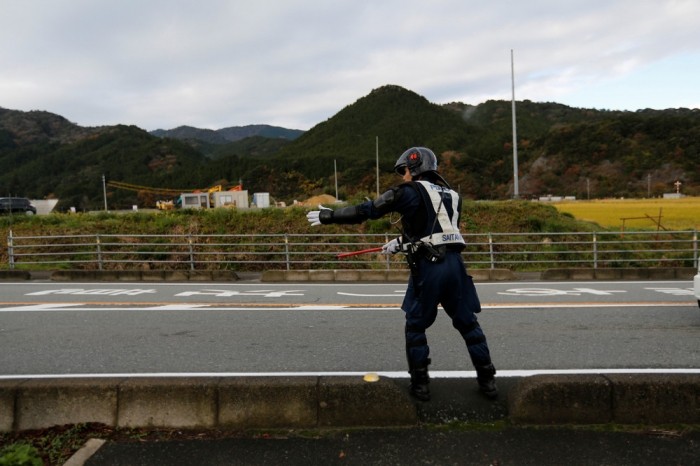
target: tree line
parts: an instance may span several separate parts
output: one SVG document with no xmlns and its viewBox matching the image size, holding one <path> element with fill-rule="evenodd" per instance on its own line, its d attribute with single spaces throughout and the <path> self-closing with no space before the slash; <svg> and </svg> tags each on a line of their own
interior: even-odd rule
<svg viewBox="0 0 700 466">
<path fill-rule="evenodd" d="M 513 155 L 511 101 L 489 101 L 475 106 L 462 103 L 436 104 L 411 91 L 392 85 L 376 89 L 291 141 L 259 137 L 221 144 L 208 142 L 156 137 L 134 126 L 123 125 L 83 129 L 49 112 L 18 112 L 0 108 L 0 195 L 13 194 L 36 198 L 59 197 L 59 210 L 74 206 L 82 210 L 99 209 L 103 204 L 102 178 L 145 186 L 188 189 L 242 183 L 249 192 L 269 192 L 273 199 L 289 203 L 322 193 L 335 194 L 336 178 L 340 199 L 361 198 L 375 193 L 377 154 L 379 162 L 381 190 L 399 181 L 392 169 L 396 158 L 407 148 L 418 144 L 432 148 L 438 156 L 441 172 L 464 196 L 474 199 L 507 199 L 513 196 Z M 571 108 L 559 103 L 516 102 L 519 194 L 526 199 L 550 194 L 586 198 L 658 196 L 674 190 L 673 183 L 680 180 L 685 194 L 700 195 L 700 109 L 645 110 L 633 112 Z M 145 193 L 109 189 L 109 203 L 114 208 L 126 208 L 153 200 Z"/>
</svg>

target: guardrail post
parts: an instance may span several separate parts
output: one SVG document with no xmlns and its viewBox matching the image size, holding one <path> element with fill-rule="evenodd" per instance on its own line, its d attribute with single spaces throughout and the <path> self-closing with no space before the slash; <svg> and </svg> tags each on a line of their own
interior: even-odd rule
<svg viewBox="0 0 700 466">
<path fill-rule="evenodd" d="M 597 252 L 598 254 L 597 247 L 597 233 L 593 232 L 592 240 L 593 252 L 593 268 L 597 270 Z"/>
<path fill-rule="evenodd" d="M 493 243 L 493 238 L 491 233 L 489 233 L 488 236 L 489 249 L 490 257 L 490 265 L 491 269 L 495 269 L 495 261 Z"/>
<path fill-rule="evenodd" d="M 102 256 L 101 245 L 100 235 L 98 233 L 96 236 L 96 247 L 98 266 L 98 270 L 103 270 Z"/>
<path fill-rule="evenodd" d="M 698 256 L 698 232 L 697 230 L 693 230 L 693 255 L 696 266 L 698 265 L 698 261 L 700 260 Z"/>
<path fill-rule="evenodd" d="M 390 260 L 390 256 L 392 255 L 388 254 L 384 257 L 386 257 L 386 269 L 389 270 L 390 270 L 391 258 Z M 385 238 L 384 242 L 385 244 L 388 243 L 389 239 L 388 238 L 388 234 L 385 234 Z"/>
<path fill-rule="evenodd" d="M 285 252 L 286 268 L 288 272 L 290 269 L 290 262 L 289 243 L 289 239 L 287 234 L 284 235 Z"/>
<path fill-rule="evenodd" d="M 192 235 L 188 233 L 188 243 L 189 253 L 190 265 L 190 269 L 193 270 L 195 269 L 194 256 L 194 252 Z"/>
<path fill-rule="evenodd" d="M 14 270 L 14 264 L 15 266 L 14 259 L 13 238 L 13 233 L 11 229 L 10 228 L 7 240 L 8 252 L 8 256 L 9 266 L 10 270 Z"/>
</svg>

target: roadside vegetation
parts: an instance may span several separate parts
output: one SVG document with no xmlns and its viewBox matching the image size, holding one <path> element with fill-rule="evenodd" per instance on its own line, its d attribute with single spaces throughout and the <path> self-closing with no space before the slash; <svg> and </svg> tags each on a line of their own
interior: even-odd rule
<svg viewBox="0 0 700 466">
<path fill-rule="evenodd" d="M 136 262 L 142 270 L 189 269 L 190 256 L 186 235 L 197 235 L 196 243 L 221 243 L 220 235 L 232 235 L 226 240 L 231 246 L 219 246 L 211 262 L 199 264 L 202 268 L 241 271 L 261 271 L 269 264 L 261 262 L 258 254 L 276 254 L 276 259 L 283 259 L 285 248 L 264 242 L 253 246 L 238 247 L 246 241 L 239 238 L 251 235 L 305 235 L 324 234 L 309 250 L 311 254 L 333 249 L 333 243 L 356 242 L 355 235 L 398 234 L 395 215 L 357 225 L 328 225 L 321 228 L 309 227 L 305 214 L 314 207 L 296 207 L 287 208 L 248 209 L 242 210 L 231 209 L 74 213 L 58 213 L 45 216 L 0 216 L 0 233 L 3 237 L 3 245 L 0 251 L 0 269 L 9 269 L 8 238 L 11 230 L 13 237 L 52 236 L 50 252 L 56 255 L 52 263 L 19 265 L 19 269 L 64 269 L 68 268 L 91 269 L 98 267 L 94 246 L 76 247 L 77 243 L 96 243 L 96 235 L 124 238 L 124 243 L 143 244 L 132 249 L 121 249 L 117 256 L 112 248 L 112 260 L 106 269 L 121 270 L 133 269 Z M 570 202 L 553 204 L 528 201 L 464 201 L 461 230 L 467 234 L 506 233 L 524 241 L 532 241 L 531 233 L 548 233 L 557 234 L 603 232 L 616 233 L 620 231 L 619 218 L 632 218 L 624 231 L 692 230 L 697 228 L 700 197 L 675 200 Z M 385 267 L 385 261 L 374 260 L 346 265 L 352 268 Z M 519 254 L 519 245 L 499 247 L 502 260 L 509 259 L 502 254 Z M 635 242 L 619 247 L 643 250 L 647 245 Z M 657 227 L 658 213 L 656 218 L 648 212 L 662 212 L 661 227 Z M 69 257 L 64 253 L 82 251 L 83 257 Z M 584 250 L 590 246 L 574 242 L 574 247 Z M 21 252 L 31 253 L 26 239 Z M 236 264 L 229 260 L 230 254 L 236 254 Z M 37 250 L 33 252 L 45 255 L 49 250 Z M 311 257 L 295 256 L 300 260 L 311 260 Z M 351 203 L 360 202 L 364 197 L 357 197 Z M 562 258 L 571 252 L 562 250 Z M 82 234 L 88 239 L 75 239 Z M 74 238 L 56 238 L 69 235 Z M 334 266 L 330 263 L 319 268 Z"/>
<path fill-rule="evenodd" d="M 66 214 L 58 213 L 45 216 L 12 215 L 0 217 L 0 234 L 3 238 L 3 246 L 0 252 L 0 269 L 9 268 L 7 239 L 11 230 L 13 236 L 109 235 L 243 235 L 266 234 L 336 234 L 343 235 L 397 233 L 397 227 L 391 223 L 398 221 L 398 216 L 387 217 L 357 225 L 328 225 L 321 229 L 310 227 L 306 219 L 306 213 L 314 207 L 299 207 L 237 210 L 233 209 L 150 211 L 115 213 L 106 212 Z M 560 213 L 550 205 L 526 201 L 466 201 L 463 206 L 463 232 L 468 233 L 511 232 L 562 232 L 599 230 L 599 226 L 586 222 L 580 222 L 567 213 Z M 183 257 L 187 256 L 186 246 L 181 246 Z M 359 202 L 364 198 L 351 199 L 352 203 Z M 59 245 L 52 252 L 62 252 Z M 59 263 L 52 268 L 63 268 Z M 56 241 L 60 244 L 68 241 Z"/>
<path fill-rule="evenodd" d="M 6 238 L 10 229 L 17 235 L 71 235 L 108 233 L 113 234 L 258 234 L 262 233 L 275 234 L 286 233 L 293 234 L 318 233 L 319 229 L 309 227 L 305 214 L 318 206 L 300 207 L 237 210 L 224 208 L 204 210 L 187 209 L 166 211 L 67 213 L 56 213 L 45 216 L 8 215 L 0 217 L 0 234 Z M 504 232 L 591 231 L 599 227 L 588 222 L 580 222 L 567 213 L 560 213 L 550 205 L 525 201 L 465 201 L 463 208 L 463 228 L 465 232 Z M 356 225 L 328 225 L 323 227 L 323 233 L 375 233 L 396 232 L 389 217 Z M 350 199 L 350 203 L 361 202 L 364 196 Z"/>
<path fill-rule="evenodd" d="M 657 229 L 656 222 L 661 212 L 661 229 L 688 230 L 700 228 L 700 196 L 678 199 L 623 199 L 546 203 L 527 201 L 464 201 L 461 227 L 465 233 L 517 233 L 613 231 L 619 229 L 623 218 L 634 218 L 626 223 L 627 229 L 652 231 Z M 237 210 L 224 208 L 205 210 L 188 209 L 164 211 L 69 213 L 55 213 L 45 216 L 7 215 L 0 216 L 0 235 L 6 238 L 10 230 L 19 235 L 71 235 L 108 233 L 113 234 L 245 234 L 276 233 L 302 234 L 319 232 L 307 224 L 306 213 L 318 206 Z M 324 225 L 323 233 L 392 233 L 397 230 L 391 223 L 393 219 L 387 217 L 359 225 Z M 360 202 L 365 198 L 362 194 L 349 200 L 350 204 Z"/>
<path fill-rule="evenodd" d="M 291 233 L 300 234 L 317 232 L 308 225 L 306 218 L 307 211 L 318 207 L 299 207 L 237 210 L 224 208 L 205 210 L 188 209 L 165 211 L 70 213 L 57 213 L 44 216 L 28 216 L 24 215 L 0 216 L 0 234 L 6 237 L 10 229 L 17 234 L 33 234 L 40 235 L 113 233 L 136 234 L 244 234 L 271 233 Z M 600 227 L 592 223 L 579 221 L 569 214 L 558 212 L 555 207 L 541 203 L 525 201 L 465 201 L 463 207 L 463 229 L 467 232 L 506 232 L 591 231 Z M 381 233 L 395 231 L 389 217 L 357 225 L 324 225 L 324 233 Z M 361 202 L 364 196 L 350 199 L 350 203 Z"/>
</svg>

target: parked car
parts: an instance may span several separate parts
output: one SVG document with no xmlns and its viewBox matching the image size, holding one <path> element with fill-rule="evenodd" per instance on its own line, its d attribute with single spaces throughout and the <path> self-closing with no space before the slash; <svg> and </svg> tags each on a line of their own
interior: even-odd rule
<svg viewBox="0 0 700 466">
<path fill-rule="evenodd" d="M 698 260 L 698 272 L 694 277 L 694 293 L 695 297 L 698 301 L 698 305 L 700 308 L 700 260 Z"/>
<path fill-rule="evenodd" d="M 13 197 L 2 197 L 0 200 L 0 213 L 6 214 L 7 213 L 24 213 L 32 215 L 36 213 L 36 209 L 27 198 Z"/>
</svg>

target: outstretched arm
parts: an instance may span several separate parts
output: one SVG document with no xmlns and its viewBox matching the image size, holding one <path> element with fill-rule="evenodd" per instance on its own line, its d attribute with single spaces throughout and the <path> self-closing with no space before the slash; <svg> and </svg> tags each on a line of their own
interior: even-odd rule
<svg viewBox="0 0 700 466">
<path fill-rule="evenodd" d="M 368 201 L 357 205 L 344 207 L 334 210 L 319 205 L 319 210 L 310 211 L 307 215 L 307 219 L 312 226 L 316 226 L 322 224 L 355 224 L 360 223 L 369 219 L 377 219 L 390 212 L 397 210 L 398 205 L 396 202 L 399 197 L 398 190 L 393 188 L 383 194 L 373 201 Z"/>
</svg>

